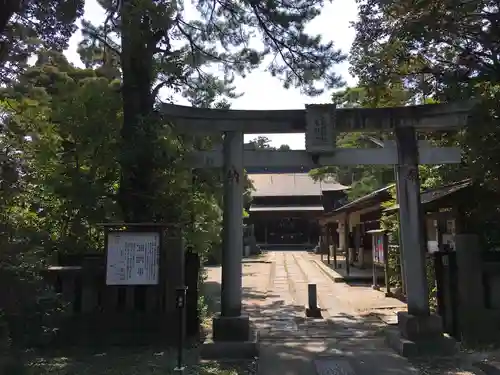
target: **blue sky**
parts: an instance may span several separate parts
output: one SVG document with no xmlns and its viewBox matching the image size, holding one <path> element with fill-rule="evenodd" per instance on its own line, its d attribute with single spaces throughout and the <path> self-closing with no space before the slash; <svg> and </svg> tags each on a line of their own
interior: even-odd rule
<svg viewBox="0 0 500 375">
<path fill-rule="evenodd" d="M 298 89 L 284 89 L 280 81 L 273 77 L 262 68 L 243 78 L 237 79 L 236 84 L 238 91 L 245 94 L 232 102 L 232 109 L 299 109 L 310 103 L 325 103 L 330 102 L 331 91 L 318 97 L 310 98 L 300 94 Z M 333 0 L 333 3 L 326 3 L 320 16 L 311 23 L 308 28 L 308 32 L 321 34 L 325 40 L 335 41 L 336 47 L 348 53 L 354 37 L 354 31 L 350 26 L 350 22 L 355 20 L 357 16 L 357 8 L 355 0 Z M 275 134 L 266 136 L 271 139 L 272 145 L 277 147 L 283 144 L 287 144 L 293 149 L 304 149 L 304 134 Z M 104 12 L 95 0 L 86 0 L 84 18 L 95 24 L 100 23 L 104 18 Z M 79 30 L 71 39 L 69 48 L 66 53 L 69 60 L 77 65 L 81 65 L 79 56 L 76 52 L 78 44 L 82 37 Z M 338 66 L 338 74 L 342 75 L 345 81 L 350 85 L 355 84 L 355 79 L 349 75 L 347 63 Z M 245 136 L 246 142 L 256 136 Z M 180 98 L 178 104 L 188 104 Z"/>
</svg>

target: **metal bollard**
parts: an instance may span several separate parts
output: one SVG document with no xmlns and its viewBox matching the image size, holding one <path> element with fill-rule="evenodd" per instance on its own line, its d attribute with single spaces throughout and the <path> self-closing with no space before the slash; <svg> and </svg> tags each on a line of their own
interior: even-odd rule
<svg viewBox="0 0 500 375">
<path fill-rule="evenodd" d="M 316 284 L 308 284 L 308 301 L 309 309 L 317 309 L 317 288 Z"/>
<path fill-rule="evenodd" d="M 306 308 L 306 315 L 307 317 L 318 318 L 322 318 L 321 310 L 318 306 L 317 297 L 317 285 L 315 284 L 308 284 L 308 305 Z"/>
<path fill-rule="evenodd" d="M 180 375 L 184 374 L 185 367 L 183 364 L 183 346 L 184 348 L 185 322 L 184 316 L 185 312 L 185 305 L 187 293 L 187 286 L 183 286 L 176 288 L 176 307 L 178 311 L 178 347 L 177 364 L 173 372 Z"/>
</svg>

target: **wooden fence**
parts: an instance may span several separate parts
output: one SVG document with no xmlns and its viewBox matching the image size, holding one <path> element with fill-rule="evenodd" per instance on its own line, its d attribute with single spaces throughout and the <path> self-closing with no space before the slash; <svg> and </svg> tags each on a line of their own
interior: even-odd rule
<svg viewBox="0 0 500 375">
<path fill-rule="evenodd" d="M 106 286 L 105 254 L 94 254 L 81 257 L 67 257 L 59 259 L 58 265 L 49 267 L 45 273 L 46 279 L 69 305 L 61 322 L 56 341 L 65 345 L 82 343 L 114 345 L 141 344 L 150 344 L 154 342 L 173 343 L 177 336 L 178 316 L 175 304 L 175 289 L 186 283 L 190 286 L 187 299 L 188 333 L 195 331 L 192 324 L 197 324 L 197 282 L 199 267 L 195 261 L 187 264 L 192 269 L 184 270 L 184 250 L 178 240 L 170 242 L 160 264 L 160 281 L 158 285 L 138 286 Z"/>
</svg>

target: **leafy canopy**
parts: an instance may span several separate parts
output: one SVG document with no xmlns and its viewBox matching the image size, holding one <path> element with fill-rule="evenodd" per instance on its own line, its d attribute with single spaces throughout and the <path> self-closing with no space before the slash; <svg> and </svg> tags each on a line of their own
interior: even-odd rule
<svg viewBox="0 0 500 375">
<path fill-rule="evenodd" d="M 167 87 L 169 93 L 179 92 L 191 100 L 194 105 L 207 106 L 218 94 L 233 98 L 236 94 L 235 87 L 231 85 L 235 75 L 243 75 L 263 64 L 272 75 L 282 79 L 285 87 L 298 87 L 309 95 L 319 94 L 325 89 L 339 86 L 343 81 L 334 71 L 334 66 L 346 58 L 330 41 L 322 41 L 320 36 L 307 34 L 305 25 L 319 15 L 323 1 L 315 0 L 227 1 L 211 1 L 201 0 L 192 2 L 156 0 L 130 0 L 118 2 L 101 0 L 100 3 L 109 15 L 107 25 L 96 25 L 86 22 L 84 31 L 87 38 L 81 44 L 81 50 L 88 64 L 92 64 L 93 59 L 102 59 L 101 47 L 106 46 L 106 54 L 121 55 L 123 44 L 124 23 L 122 17 L 128 6 L 138 18 L 134 38 L 140 40 L 145 53 L 141 58 L 153 60 L 154 78 L 158 84 L 153 92 L 157 93 L 160 87 Z M 215 66 L 220 67 L 219 71 L 215 72 Z M 88 52 L 94 50 L 94 54 Z"/>
<path fill-rule="evenodd" d="M 68 45 L 69 39 L 76 29 L 75 21 L 83 15 L 84 0 L 39 0 L 35 1 L 5 0 L 0 3 L 0 84 L 4 84 L 15 78 L 17 74 L 22 73 L 26 69 L 29 57 L 42 49 L 52 49 L 62 52 Z"/>
</svg>

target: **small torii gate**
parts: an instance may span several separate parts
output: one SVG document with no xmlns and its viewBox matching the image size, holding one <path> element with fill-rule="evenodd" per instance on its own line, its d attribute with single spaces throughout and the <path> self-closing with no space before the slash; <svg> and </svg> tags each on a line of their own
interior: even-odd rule
<svg viewBox="0 0 500 375">
<path fill-rule="evenodd" d="M 473 104 L 468 101 L 448 104 L 440 104 L 371 109 L 358 108 L 338 109 L 332 104 L 307 105 L 305 110 L 229 110 L 196 108 L 166 104 L 162 106 L 163 115 L 175 125 L 175 130 L 181 133 L 207 135 L 224 133 L 222 149 L 194 152 L 189 162 L 190 168 L 224 168 L 224 189 L 221 314 L 213 320 L 213 341 L 247 341 L 249 337 L 249 317 L 242 314 L 242 272 L 243 224 L 242 220 L 244 167 L 264 167 L 273 168 L 303 166 L 312 167 L 339 165 L 396 165 L 402 251 L 406 280 L 408 312 L 397 316 L 402 338 L 414 341 L 443 336 L 439 317 L 430 314 L 425 259 L 426 247 L 420 201 L 420 189 L 418 164 L 435 164 L 460 163 L 462 150 L 452 147 L 438 148 L 417 142 L 416 132 L 426 132 L 459 129 L 465 125 Z M 263 150 L 244 150 L 244 134 L 262 134 L 267 133 L 306 133 L 306 150 L 275 151 Z M 336 149 L 336 135 L 340 132 L 360 132 L 365 131 L 393 131 L 396 139 L 394 146 L 377 149 Z"/>
</svg>

